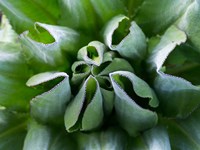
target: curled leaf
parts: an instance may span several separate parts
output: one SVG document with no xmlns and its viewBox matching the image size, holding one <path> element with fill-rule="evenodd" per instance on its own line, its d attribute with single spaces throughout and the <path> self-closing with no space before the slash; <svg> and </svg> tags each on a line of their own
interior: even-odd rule
<svg viewBox="0 0 200 150">
<path fill-rule="evenodd" d="M 103 100 L 100 89 L 99 85 L 95 78 L 91 76 L 89 76 L 86 80 L 77 94 L 68 105 L 65 112 L 65 125 L 66 129 L 68 132 L 72 132 L 78 130 L 86 131 L 94 129 L 100 126 L 102 122 L 104 113 L 103 112 Z"/>
<path fill-rule="evenodd" d="M 99 66 L 100 66 L 103 60 L 103 56 L 106 50 L 106 48 L 104 44 L 98 41 L 94 41 L 92 42 L 91 42 L 86 46 L 82 48 L 78 51 L 77 57 L 79 60 L 83 60 L 88 64 Z"/>
<path fill-rule="evenodd" d="M 54 123 L 58 123 L 62 122 L 62 118 L 64 115 L 66 105 L 69 101 L 71 97 L 71 89 L 69 83 L 69 79 L 67 74 L 62 72 L 48 72 L 44 73 L 41 73 L 36 75 L 32 77 L 27 81 L 27 85 L 30 86 L 35 86 L 51 80 L 55 79 L 59 77 L 64 77 L 64 79 L 57 85 L 49 91 L 37 96 L 31 100 L 30 104 L 31 108 L 31 115 L 37 120 L 44 123 L 52 122 Z"/>
<path fill-rule="evenodd" d="M 142 98 L 146 98 L 150 99 L 149 104 L 152 107 L 157 107 L 158 105 L 158 101 L 153 91 L 148 85 L 147 83 L 146 83 L 135 75 L 133 73 L 125 71 L 118 71 L 110 74 L 111 82 L 115 92 L 116 97 L 115 98 L 115 108 L 118 119 L 123 128 L 131 135 L 134 136 L 138 134 L 138 132 L 153 127 L 157 122 L 157 114 L 154 112 L 147 109 L 141 107 L 147 107 L 143 104 L 146 99 L 141 99 Z M 135 93 L 136 95 L 133 94 Z"/>
<path fill-rule="evenodd" d="M 186 37 L 185 33 L 174 26 L 171 26 L 165 33 L 158 44 L 153 50 L 148 60 L 148 61 L 150 65 L 150 70 L 156 70 L 157 74 L 154 84 L 155 89 L 160 101 L 160 110 L 164 115 L 172 117 L 179 117 L 181 118 L 186 117 L 193 111 L 197 108 L 200 103 L 199 98 L 200 100 L 200 88 L 191 84 L 191 83 L 184 79 L 176 76 L 170 75 L 162 71 L 162 67 L 164 64 L 169 55 L 173 50 L 174 52 L 175 47 L 186 41 Z"/>
<path fill-rule="evenodd" d="M 105 43 L 110 49 L 115 51 L 119 52 L 120 55 L 131 60 L 143 59 L 146 54 L 146 41 L 145 36 L 142 31 L 139 27 L 134 21 L 130 22 L 129 18 L 123 15 L 120 15 L 116 16 L 109 21 L 105 28 L 104 35 L 103 33 Z"/>
</svg>

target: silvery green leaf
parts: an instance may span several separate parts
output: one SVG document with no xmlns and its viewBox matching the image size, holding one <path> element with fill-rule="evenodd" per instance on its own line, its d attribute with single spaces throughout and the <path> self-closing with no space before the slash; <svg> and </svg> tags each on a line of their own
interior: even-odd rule
<svg viewBox="0 0 200 150">
<path fill-rule="evenodd" d="M 65 120 L 65 125 L 66 129 L 68 132 L 72 132 L 79 129 L 83 131 L 91 130 L 96 128 L 100 126 L 102 122 L 104 113 L 103 112 L 103 100 L 98 82 L 97 81 L 94 77 L 90 76 L 85 80 L 85 81 L 81 88 L 75 97 L 71 101 L 68 105 L 66 109 L 64 120 Z"/>
<path fill-rule="evenodd" d="M 131 22 L 128 17 L 127 17 L 123 15 L 118 15 L 111 19 L 106 26 L 103 35 L 105 43 L 110 49 L 115 51 L 119 52 L 120 55 L 131 60 L 143 59 L 146 54 L 146 40 L 145 36 L 142 31 L 137 24 L 133 21 Z"/>
<path fill-rule="evenodd" d="M 37 96 L 31 100 L 30 104 L 32 117 L 41 122 L 46 123 L 52 122 L 57 124 L 58 123 L 63 122 L 62 120 L 63 118 L 66 106 L 69 101 L 71 97 L 71 89 L 69 83 L 69 78 L 67 74 L 62 72 L 44 72 L 46 73 L 41 73 L 36 75 L 32 77 L 27 81 L 27 85 L 30 86 L 35 86 L 49 81 L 58 78 L 64 78 L 63 80 L 54 87 L 48 91 Z"/>
<path fill-rule="evenodd" d="M 163 73 L 161 69 L 165 61 L 168 57 L 169 54 L 174 50 L 176 46 L 186 41 L 186 37 L 185 33 L 174 26 L 171 26 L 165 33 L 158 44 L 153 50 L 149 57 L 148 62 L 150 65 L 150 70 L 156 70 L 157 74 L 156 78 L 154 82 L 154 86 L 156 90 L 156 92 L 160 101 L 160 111 L 165 115 L 173 117 L 185 117 L 189 115 L 192 111 L 196 109 L 200 102 L 199 100 L 200 96 L 200 88 L 191 84 L 191 83 L 182 78 L 181 78 Z"/>
<path fill-rule="evenodd" d="M 83 60 L 84 61 L 88 64 L 99 66 L 100 66 L 103 60 L 103 57 L 106 50 L 106 46 L 102 43 L 98 41 L 94 41 L 90 42 L 87 46 L 85 46 L 78 51 L 77 57 L 79 60 Z"/>
<path fill-rule="evenodd" d="M 35 121 L 31 120 L 28 127 L 28 132 L 25 139 L 24 143 L 23 150 L 32 150 L 34 147 L 34 150 L 64 150 L 68 149 L 71 150 L 76 149 L 76 147 L 72 140 L 68 137 L 68 135 L 64 133 L 65 131 L 55 130 L 51 128 L 48 126 L 40 124 Z"/>
<path fill-rule="evenodd" d="M 154 112 L 146 108 L 146 109 L 141 107 L 138 103 L 146 107 L 144 103 L 148 103 L 147 105 L 151 106 L 152 107 L 157 107 L 158 105 L 158 101 L 155 94 L 152 89 L 148 86 L 148 84 L 142 80 L 132 73 L 127 71 L 115 71 L 117 72 L 110 73 L 111 82 L 115 92 L 116 97 L 115 98 L 115 108 L 117 116 L 117 118 L 119 121 L 121 125 L 129 134 L 133 136 L 137 135 L 139 131 L 142 131 L 150 128 L 157 124 L 157 114 Z"/>
<path fill-rule="evenodd" d="M 200 15 L 199 17 L 200 9 L 200 4 L 198 0 L 194 0 L 188 7 L 184 14 L 178 22 L 177 24 L 180 29 L 186 32 L 187 35 L 189 40 L 190 40 L 191 44 L 196 47 L 198 52 L 200 52 L 200 42 L 199 44 L 200 36 L 200 32 L 197 26 L 198 25 L 200 24 Z"/>
<path fill-rule="evenodd" d="M 17 37 L 18 37 L 14 30 L 13 31 L 12 27 L 9 22 L 5 15 L 2 15 L 1 19 L 0 34 L 0 42 L 15 42 L 17 41 Z"/>
<path fill-rule="evenodd" d="M 77 85 L 81 84 L 82 81 L 89 76 L 91 70 L 91 66 L 86 63 L 87 62 L 81 61 L 77 61 L 73 63 L 72 68 L 72 72 L 73 72 L 72 76 L 71 81 L 73 85 Z"/>
<path fill-rule="evenodd" d="M 27 31 L 21 34 L 20 38 L 25 55 L 27 60 L 29 64 L 31 64 L 32 68 L 41 72 L 46 71 L 50 69 L 54 70 L 58 68 L 59 67 L 64 66 L 64 68 L 69 68 L 69 64 L 68 60 L 64 57 L 62 50 L 64 49 L 69 52 L 72 53 L 71 51 L 73 50 L 79 37 L 78 33 L 77 33 L 71 29 L 64 27 L 57 26 L 39 23 L 35 23 L 35 30 L 34 35 L 31 34 Z M 59 68 L 62 69 L 63 71 L 63 68 Z M 41 67 L 36 67 L 39 66 Z"/>
<path fill-rule="evenodd" d="M 77 132 L 76 137 L 78 145 L 78 149 L 85 150 L 103 150 L 101 149 L 108 150 L 114 150 L 118 149 L 123 150 L 121 149 L 126 149 L 128 138 L 126 134 L 119 128 L 110 128 L 108 129 L 103 131 L 88 133 L 90 134 L 78 133 Z"/>
<path fill-rule="evenodd" d="M 92 67 L 91 71 L 93 75 L 98 76 L 105 76 L 110 75 L 108 74 L 115 71 L 124 70 L 122 71 L 127 71 L 134 72 L 133 69 L 133 68 L 127 60 L 120 58 L 113 58 L 112 61 L 107 61 L 103 63 L 102 64 L 102 65 L 98 67 L 99 66 L 92 66 Z"/>
</svg>

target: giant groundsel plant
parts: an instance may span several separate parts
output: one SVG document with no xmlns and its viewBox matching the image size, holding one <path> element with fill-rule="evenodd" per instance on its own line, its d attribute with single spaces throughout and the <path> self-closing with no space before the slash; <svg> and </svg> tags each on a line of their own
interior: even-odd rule
<svg viewBox="0 0 200 150">
<path fill-rule="evenodd" d="M 200 111 L 199 107 L 200 101 L 200 6 L 200 0 L 63 0 L 0 0 L 0 7 L 2 14 L 0 32 L 0 150 L 72 150 L 77 149 L 96 150 L 200 150 Z"/>
</svg>

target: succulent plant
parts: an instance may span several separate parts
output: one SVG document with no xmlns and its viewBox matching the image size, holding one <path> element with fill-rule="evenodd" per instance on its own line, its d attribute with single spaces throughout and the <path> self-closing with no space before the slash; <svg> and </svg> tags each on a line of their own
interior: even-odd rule
<svg viewBox="0 0 200 150">
<path fill-rule="evenodd" d="M 2 13 L 0 32 L 0 150 L 63 150 L 76 149 L 97 150 L 101 149 L 108 150 L 137 150 L 141 149 L 152 150 L 200 150 L 200 136 L 199 132 L 200 126 L 200 111 L 199 107 L 200 101 L 200 28 L 200 0 L 194 0 L 78 0 L 17 0 L 0 0 L 0 9 Z"/>
</svg>

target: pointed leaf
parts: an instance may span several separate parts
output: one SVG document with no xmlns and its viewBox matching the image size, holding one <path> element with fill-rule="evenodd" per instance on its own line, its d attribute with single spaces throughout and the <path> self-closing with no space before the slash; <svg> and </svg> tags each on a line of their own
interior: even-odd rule
<svg viewBox="0 0 200 150">
<path fill-rule="evenodd" d="M 1 18 L 0 34 L 0 42 L 16 42 L 17 40 L 17 35 L 12 28 L 12 27 L 9 22 L 5 15 L 4 14 Z"/>
<path fill-rule="evenodd" d="M 62 72 L 48 72 L 44 73 L 38 74 L 30 78 L 27 83 L 28 86 L 35 86 L 56 78 L 61 77 L 65 77 L 62 81 L 49 91 L 37 96 L 31 100 L 30 104 L 31 108 L 31 115 L 36 119 L 39 121 L 46 123 L 53 122 L 57 124 L 58 123 L 62 122 L 66 106 L 71 97 L 71 91 L 69 83 L 69 79 L 67 74 Z"/>
<path fill-rule="evenodd" d="M 109 21 L 106 27 L 103 35 L 104 37 L 105 44 L 112 50 L 119 52 L 120 55 L 124 57 L 132 60 L 141 59 L 146 55 L 146 41 L 145 36 L 142 31 L 139 27 L 134 21 L 130 22 L 128 18 L 126 16 L 122 15 L 119 15 L 115 17 L 110 21 Z"/>
</svg>

